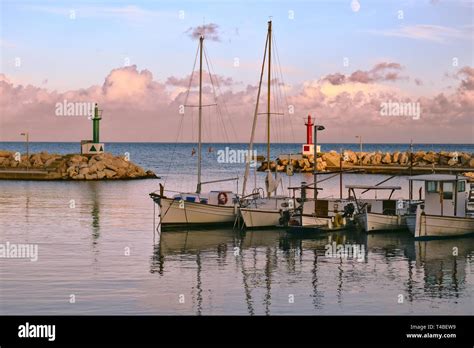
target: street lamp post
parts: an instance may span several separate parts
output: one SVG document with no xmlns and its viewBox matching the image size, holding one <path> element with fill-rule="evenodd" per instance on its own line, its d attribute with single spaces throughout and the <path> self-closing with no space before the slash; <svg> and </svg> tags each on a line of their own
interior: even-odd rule
<svg viewBox="0 0 474 348">
<path fill-rule="evenodd" d="M 359 165 L 363 164 L 361 163 L 362 159 L 362 136 L 360 135 L 358 135 L 355 137 L 359 139 L 360 154 L 359 159 Z"/>
<path fill-rule="evenodd" d="M 313 167 L 314 185 L 314 210 L 315 218 L 317 215 L 316 207 L 317 203 L 317 148 L 318 144 L 317 137 L 317 131 L 321 131 L 325 129 L 325 127 L 321 125 L 314 125 L 314 163 Z"/>
<path fill-rule="evenodd" d="M 29 133 L 27 132 L 19 134 L 26 137 L 26 144 L 27 160 L 27 172 L 29 169 Z"/>
</svg>

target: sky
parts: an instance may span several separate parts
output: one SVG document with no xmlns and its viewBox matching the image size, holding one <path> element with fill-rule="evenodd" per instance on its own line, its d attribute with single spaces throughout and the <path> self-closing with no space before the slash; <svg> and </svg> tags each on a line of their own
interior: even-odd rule
<svg viewBox="0 0 474 348">
<path fill-rule="evenodd" d="M 210 67 L 205 63 L 204 99 L 210 106 L 204 109 L 204 141 L 249 142 L 250 134 L 265 43 L 268 19 L 272 19 L 273 41 L 272 128 L 272 142 L 305 142 L 304 116 L 310 114 L 327 128 L 321 136 L 322 142 L 356 142 L 355 135 L 362 135 L 366 142 L 395 142 L 474 143 L 474 2 L 470 0 L 367 1 L 363 0 L 319 1 L 235 1 L 26 1 L 0 0 L 0 112 L 0 141 L 22 141 L 20 133 L 28 131 L 33 141 L 77 141 L 90 138 L 91 124 L 87 117 L 56 115 L 58 103 L 97 102 L 104 111 L 101 126 L 102 141 L 195 141 L 197 132 L 197 109 L 188 107 L 183 114 L 178 111 L 185 101 L 198 43 L 197 36 L 205 26 L 205 47 Z M 265 141 L 265 116 L 259 117 L 256 141 Z M 197 74 L 193 74 L 188 102 L 196 103 Z M 265 112 L 266 84 L 264 80 L 259 113 Z M 216 99 L 208 75 L 209 69 L 218 85 Z M 388 104 L 390 109 L 389 115 L 383 113 Z"/>
</svg>

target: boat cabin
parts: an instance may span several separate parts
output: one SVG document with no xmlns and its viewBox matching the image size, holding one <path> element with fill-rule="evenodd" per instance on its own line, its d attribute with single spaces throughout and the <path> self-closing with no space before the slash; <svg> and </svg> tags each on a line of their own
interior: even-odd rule
<svg viewBox="0 0 474 348">
<path fill-rule="evenodd" d="M 207 194 L 187 193 L 183 193 L 174 195 L 173 200 L 182 200 L 187 202 L 200 203 L 214 205 L 218 205 L 233 206 L 237 198 L 237 195 L 231 191 L 211 191 Z"/>
<path fill-rule="evenodd" d="M 398 215 L 406 213 L 409 204 L 404 200 L 396 199 L 391 199 L 395 191 L 401 190 L 400 186 L 355 185 L 346 185 L 349 199 L 354 199 L 359 210 L 365 210 L 369 213 L 376 213 L 388 215 Z M 376 199 L 366 199 L 361 197 L 361 195 L 369 191 L 375 191 Z M 377 192 L 380 191 L 389 191 L 390 193 L 388 198 L 382 199 L 377 199 Z M 356 190 L 362 190 L 358 198 L 356 194 Z"/>
<path fill-rule="evenodd" d="M 424 182 L 424 212 L 429 215 L 466 217 L 466 206 L 468 198 L 469 190 L 467 183 L 467 177 L 449 174 L 429 174 L 427 175 L 421 175 L 413 176 L 408 179 L 411 181 L 419 181 Z"/>
</svg>

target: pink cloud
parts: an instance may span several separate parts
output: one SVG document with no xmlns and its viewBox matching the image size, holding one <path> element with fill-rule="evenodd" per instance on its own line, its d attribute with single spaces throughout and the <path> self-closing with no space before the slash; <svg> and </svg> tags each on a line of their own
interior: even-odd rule
<svg viewBox="0 0 474 348">
<path fill-rule="evenodd" d="M 328 81 L 334 85 L 340 85 L 344 83 L 354 82 L 355 83 L 364 83 L 364 84 L 377 82 L 380 81 L 394 81 L 398 80 L 403 79 L 399 74 L 402 69 L 401 65 L 397 63 L 393 62 L 382 62 L 377 64 L 371 69 L 367 71 L 358 70 L 354 72 L 348 76 L 338 73 L 327 75 L 322 79 Z"/>
<path fill-rule="evenodd" d="M 474 98 L 474 68 L 462 67 L 452 78 L 458 79 L 458 86 L 449 93 L 439 93 L 433 97 L 410 98 L 392 86 L 384 86 L 379 83 L 394 80 L 401 69 L 398 63 L 381 63 L 366 71 L 357 71 L 347 76 L 338 73 L 330 74 L 316 81 L 308 81 L 287 89 L 288 102 L 294 109 L 294 114 L 289 114 L 285 107 L 277 111 L 285 111 L 286 115 L 272 117 L 274 140 L 303 142 L 304 138 L 303 116 L 310 113 L 327 128 L 321 135 L 321 142 L 354 141 L 354 134 L 363 135 L 366 141 L 381 142 L 409 141 L 411 137 L 417 141 L 436 142 L 471 142 L 474 134 L 473 122 Z M 169 77 L 164 84 L 154 80 L 151 72 L 145 69 L 140 71 L 135 65 L 112 70 L 106 77 L 103 84 L 62 93 L 31 85 L 15 85 L 4 75 L 0 73 L 0 141 L 20 140 L 19 132 L 30 131 L 32 141 L 77 141 L 90 138 L 91 125 L 87 117 L 63 117 L 55 115 L 55 105 L 66 100 L 72 102 L 97 102 L 104 111 L 101 132 L 103 141 L 175 141 L 181 120 L 184 125 L 179 138 L 182 142 L 195 140 L 197 108 L 186 108 L 184 116 L 178 112 L 187 94 L 185 86 L 186 77 Z M 228 86 L 218 97 L 218 107 L 212 106 L 204 109 L 205 138 L 209 141 L 248 141 L 258 87 L 251 85 L 237 91 L 231 77 L 217 76 L 221 83 Z M 407 117 L 381 117 L 380 112 L 381 104 L 389 101 L 421 103 L 421 117 L 417 121 Z M 263 116 L 259 121 L 257 131 L 257 141 L 265 141 L 265 125 Z M 204 91 L 204 103 L 214 103 L 212 87 L 206 85 Z M 197 94 L 195 90 L 189 94 L 188 104 L 197 104 Z M 265 113 L 264 90 L 259 111 Z M 221 117 L 217 117 L 216 111 L 221 111 Z M 292 137 L 293 129 L 297 138 Z"/>
</svg>

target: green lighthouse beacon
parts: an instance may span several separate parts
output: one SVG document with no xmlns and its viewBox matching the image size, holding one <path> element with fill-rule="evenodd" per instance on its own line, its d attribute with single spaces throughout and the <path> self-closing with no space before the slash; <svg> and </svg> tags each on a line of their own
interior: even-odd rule
<svg viewBox="0 0 474 348">
<path fill-rule="evenodd" d="M 93 140 L 81 140 L 81 153 L 84 155 L 90 155 L 104 153 L 104 144 L 100 142 L 100 121 L 102 118 L 102 110 L 99 110 L 98 104 L 95 102 L 93 116 L 91 119 L 93 123 Z"/>
</svg>

